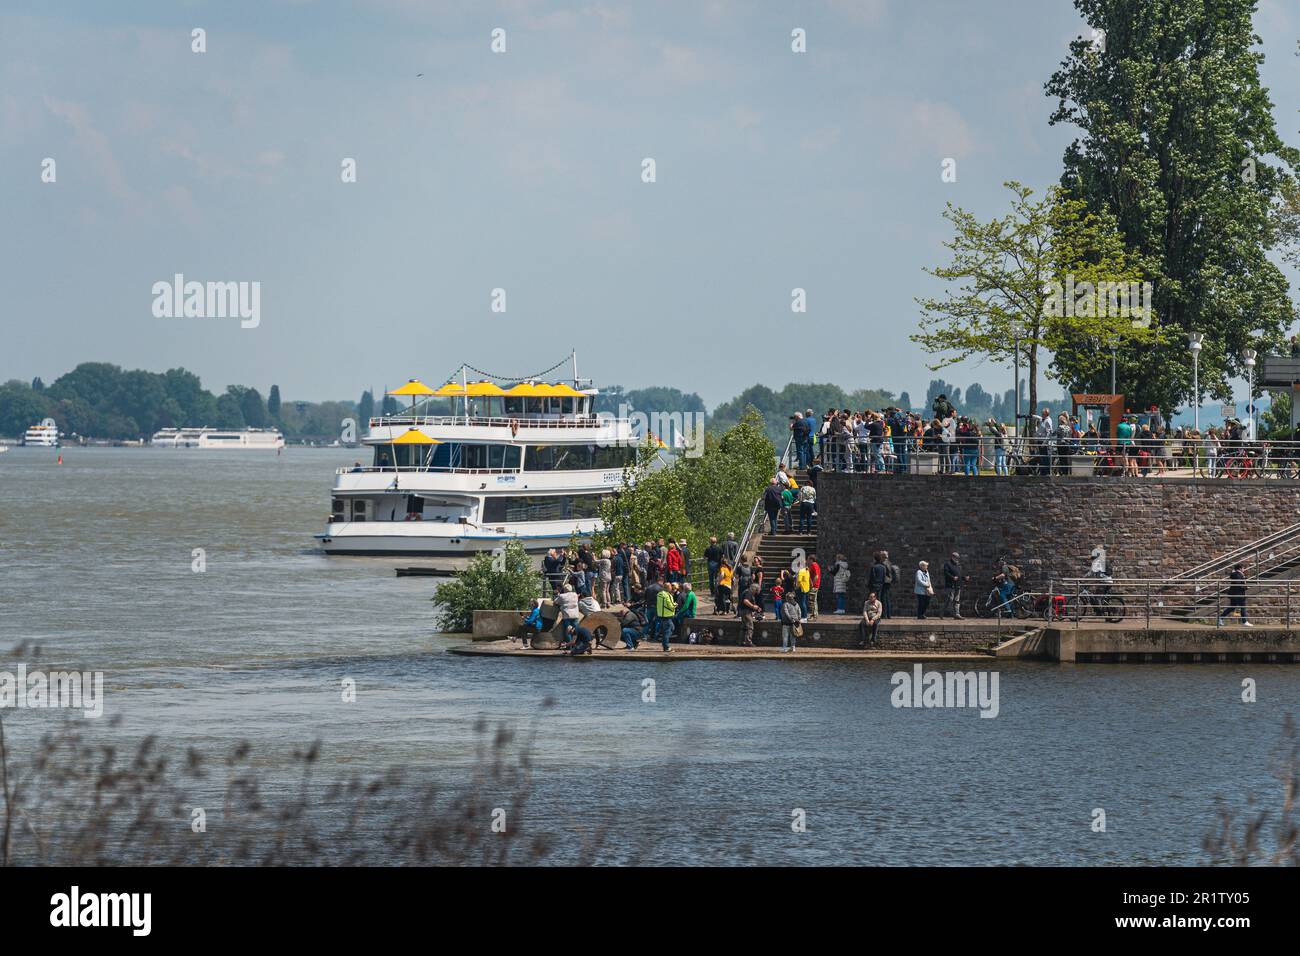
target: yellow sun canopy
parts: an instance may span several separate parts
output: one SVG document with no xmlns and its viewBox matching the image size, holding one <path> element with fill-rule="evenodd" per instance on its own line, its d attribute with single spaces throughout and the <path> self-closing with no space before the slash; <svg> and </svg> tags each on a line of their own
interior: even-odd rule
<svg viewBox="0 0 1300 956">
<path fill-rule="evenodd" d="M 442 442 L 427 435 L 417 428 L 413 427 L 406 432 L 392 440 L 392 444 L 397 445 L 425 445 L 440 444 Z"/>
<path fill-rule="evenodd" d="M 418 380 L 412 379 L 404 385 L 397 389 L 389 391 L 387 394 L 391 396 L 427 396 L 435 394 L 434 390 Z"/>
</svg>

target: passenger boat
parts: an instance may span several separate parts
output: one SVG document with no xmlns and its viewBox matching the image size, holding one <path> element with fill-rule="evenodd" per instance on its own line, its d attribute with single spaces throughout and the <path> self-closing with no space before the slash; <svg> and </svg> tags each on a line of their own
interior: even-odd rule
<svg viewBox="0 0 1300 956">
<path fill-rule="evenodd" d="M 152 435 L 151 444 L 156 447 L 178 448 L 276 450 L 284 447 L 284 436 L 276 429 L 221 429 L 204 427 L 200 428 L 164 428 Z"/>
<path fill-rule="evenodd" d="M 60 443 L 60 436 L 56 422 L 51 418 L 45 418 L 38 424 L 31 426 L 24 435 L 23 444 L 27 446 L 40 447 L 58 447 Z"/>
<path fill-rule="evenodd" d="M 469 380 L 469 366 L 462 366 L 458 377 L 435 389 L 414 380 L 388 394 L 412 400 L 407 412 L 372 418 L 362 444 L 371 448 L 372 459 L 336 471 L 327 528 L 315 537 L 328 554 L 425 556 L 439 558 L 464 558 L 518 539 L 531 554 L 569 545 L 572 536 L 585 541 L 600 527 L 600 504 L 621 486 L 625 469 L 635 463 L 639 444 L 628 419 L 592 412 L 598 390 L 578 378 L 575 354 L 570 382 Z"/>
</svg>

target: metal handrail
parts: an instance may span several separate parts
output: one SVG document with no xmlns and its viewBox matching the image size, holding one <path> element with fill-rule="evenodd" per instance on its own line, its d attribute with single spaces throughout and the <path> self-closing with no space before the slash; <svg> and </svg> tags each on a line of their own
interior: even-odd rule
<svg viewBox="0 0 1300 956">
<path fill-rule="evenodd" d="M 351 473 L 424 473 L 455 474 L 521 474 L 521 468 L 469 468 L 446 466 L 393 466 L 348 466 L 337 468 L 334 473 L 341 475 Z M 608 471 L 611 469 L 586 469 L 590 471 Z"/>
<path fill-rule="evenodd" d="M 759 522 L 759 517 L 762 512 L 763 495 L 766 490 L 765 488 L 758 496 L 753 507 L 741 539 L 738 555 L 743 556 L 746 552 L 754 532 Z M 793 434 L 789 437 L 785 449 L 777 459 L 778 464 L 785 464 L 793 444 L 794 439 Z"/>
<path fill-rule="evenodd" d="M 1064 618 L 1077 626 L 1090 620 L 1120 623 L 1142 620 L 1144 629 L 1151 630 L 1152 624 L 1183 625 L 1197 622 L 1197 611 L 1207 619 L 1212 611 L 1215 626 L 1221 626 L 1235 609 L 1229 589 L 1242 588 L 1240 621 L 1280 624 L 1290 629 L 1295 618 L 1295 596 L 1300 593 L 1300 581 L 1286 580 L 1213 578 L 1194 580 L 1183 578 L 1110 578 L 1090 576 L 1064 579 L 1060 587 L 1050 592 L 1026 592 L 1030 606 L 1043 606 L 1054 597 L 1063 596 L 1067 604 Z"/>
<path fill-rule="evenodd" d="M 1248 543 L 1191 569 L 1176 577 L 1192 579 L 1204 576 L 1224 568 L 1229 568 L 1239 560 L 1247 556 L 1254 556 L 1258 565 L 1258 553 L 1264 548 L 1287 542 L 1300 536 L 1300 523 L 1297 523 Z"/>
</svg>

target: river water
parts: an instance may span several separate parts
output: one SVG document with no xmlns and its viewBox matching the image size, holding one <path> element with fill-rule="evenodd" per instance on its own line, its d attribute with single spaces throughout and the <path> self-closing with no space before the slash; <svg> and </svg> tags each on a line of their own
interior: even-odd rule
<svg viewBox="0 0 1300 956">
<path fill-rule="evenodd" d="M 72 449 L 14 449 L 0 456 L 0 652 L 28 639 L 39 645 L 41 666 L 104 671 L 106 720 L 82 720 L 87 735 L 124 741 L 155 733 L 165 746 L 217 754 L 248 741 L 269 784 L 291 785 L 291 750 L 320 739 L 322 779 L 405 767 L 455 785 L 474 767 L 480 719 L 534 727 L 535 823 L 550 827 L 556 863 L 574 861 L 590 834 L 599 828 L 601 862 L 832 864 L 1187 864 L 1207 862 L 1200 843 L 1214 824 L 1217 799 L 1239 809 L 1252 794 L 1268 807 L 1281 804 L 1272 770 L 1285 714 L 1300 702 L 1300 668 L 1284 665 L 1077 665 L 988 662 L 999 675 L 999 716 L 983 720 L 974 709 L 901 709 L 890 706 L 891 674 L 911 665 L 823 661 L 634 663 L 470 658 L 445 653 L 458 639 L 434 633 L 431 578 L 396 578 L 399 560 L 326 558 L 312 548 L 327 511 L 333 469 L 356 457 L 348 450 L 286 449 L 282 455 L 186 450 Z M 20 766 L 41 733 L 70 718 L 62 710 L 3 710 L 12 760 Z M 1243 678 L 1258 682 L 1258 702 L 1241 701 Z M 354 680 L 356 701 L 344 702 L 341 687 Z M 1106 832 L 1093 830 L 1097 809 L 1105 811 Z M 645 679 L 654 680 L 654 702 L 644 700 Z M 201 547 L 207 569 L 192 569 Z"/>
</svg>

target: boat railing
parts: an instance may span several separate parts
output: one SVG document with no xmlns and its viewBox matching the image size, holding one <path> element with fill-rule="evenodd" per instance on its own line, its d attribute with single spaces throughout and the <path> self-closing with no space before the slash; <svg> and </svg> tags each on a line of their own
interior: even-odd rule
<svg viewBox="0 0 1300 956">
<path fill-rule="evenodd" d="M 473 468 L 442 466 L 394 466 L 387 466 L 348 466 L 337 468 L 335 473 L 340 475 L 351 473 L 430 473 L 476 475 L 509 474 L 520 474 L 520 468 Z M 590 469 L 596 471 L 602 469 Z"/>
<path fill-rule="evenodd" d="M 431 416 L 399 415 L 369 419 L 369 428 L 400 426 L 470 427 L 531 428 L 555 428 L 602 427 L 627 423 L 629 419 L 610 416 L 571 416 L 539 417 L 533 416 L 497 417 Z"/>
</svg>

